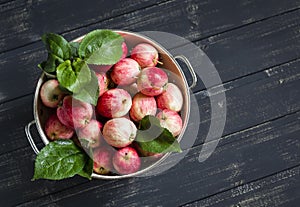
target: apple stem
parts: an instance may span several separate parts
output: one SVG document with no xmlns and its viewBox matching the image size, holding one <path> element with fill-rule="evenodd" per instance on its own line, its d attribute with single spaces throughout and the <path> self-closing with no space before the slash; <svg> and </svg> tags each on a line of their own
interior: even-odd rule
<svg viewBox="0 0 300 207">
<path fill-rule="evenodd" d="M 157 63 L 160 63 L 158 64 L 163 65 L 163 62 L 162 62 L 158 60 L 157 59 Z"/>
</svg>

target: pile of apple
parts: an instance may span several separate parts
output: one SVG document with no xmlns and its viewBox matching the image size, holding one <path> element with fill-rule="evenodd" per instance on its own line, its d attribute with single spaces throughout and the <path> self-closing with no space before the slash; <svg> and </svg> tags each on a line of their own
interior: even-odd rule
<svg viewBox="0 0 300 207">
<path fill-rule="evenodd" d="M 160 121 L 161 126 L 169 130 L 175 138 L 180 134 L 182 127 L 182 120 L 179 114 L 183 104 L 183 98 L 180 90 L 174 83 L 168 83 L 168 74 L 162 69 L 155 66 L 160 63 L 158 51 L 152 45 L 145 43 L 140 43 L 133 48 L 129 57 L 127 57 L 128 49 L 125 41 L 122 45 L 123 54 L 121 58 L 116 64 L 108 66 L 100 66 L 93 68 L 95 70 L 99 86 L 99 96 L 97 105 L 95 111 L 91 104 L 74 99 L 71 95 L 66 93 L 60 89 L 57 79 L 49 79 L 42 86 L 40 92 L 40 97 L 43 103 L 46 107 L 55 108 L 54 113 L 50 115 L 45 125 L 44 129 L 47 136 L 50 141 L 61 139 L 77 139 L 83 147 L 93 148 L 94 172 L 100 174 L 107 174 L 115 171 L 120 174 L 129 174 L 138 171 L 141 167 L 141 160 L 140 156 L 151 156 L 157 158 L 161 157 L 162 153 L 153 153 L 144 151 L 137 145 L 133 143 L 136 136 L 138 123 L 147 115 L 152 115 L 157 117 Z"/>
</svg>

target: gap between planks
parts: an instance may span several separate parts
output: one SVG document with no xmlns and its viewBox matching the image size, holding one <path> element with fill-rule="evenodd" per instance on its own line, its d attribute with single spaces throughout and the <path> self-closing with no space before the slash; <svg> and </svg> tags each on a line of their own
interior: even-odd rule
<svg viewBox="0 0 300 207">
<path fill-rule="evenodd" d="M 104 18 L 99 21 L 92 22 L 78 27 L 74 27 L 73 29 L 66 30 L 62 32 L 60 32 L 57 34 L 64 35 L 73 32 L 77 30 L 89 27 L 102 22 L 107 21 L 111 19 L 121 17 L 123 16 L 139 10 L 142 10 L 151 8 L 157 6 L 162 5 L 168 2 L 172 2 L 169 0 L 165 0 L 160 2 L 152 4 L 153 5 L 146 6 L 126 12 L 121 13 L 112 17 L 110 17 Z M 0 53 L 0 55 L 5 53 L 28 46 L 38 42 L 42 40 L 39 40 L 41 39 L 34 41 L 21 45 L 17 46 L 18 47 L 13 47 L 9 49 L 3 50 Z M 176 0 L 171 0 L 174 1 Z"/>
<path fill-rule="evenodd" d="M 190 41 L 195 42 L 196 42 L 216 36 L 229 32 L 248 26 L 254 24 L 270 19 L 276 17 L 290 13 L 296 11 L 300 9 L 300 6 L 296 8 L 290 9 L 270 16 L 255 20 L 255 21 L 249 23 L 245 23 L 241 25 L 236 26 L 216 33 L 199 38 L 197 38 L 193 40 Z M 176 0 L 166 0 L 146 7 L 142 7 L 131 11 L 116 15 L 117 16 L 102 19 L 102 20 L 87 24 L 83 26 L 76 27 L 72 29 L 66 30 L 62 32 L 60 32 L 57 34 L 66 35 L 79 29 L 87 28 L 94 25 L 98 24 L 111 19 L 124 16 L 124 15 L 132 13 L 136 11 L 152 8 L 153 7 L 162 5 L 170 2 L 174 2 Z M 1 51 L 0 55 L 5 53 L 31 45 L 40 41 L 41 40 L 37 40 L 22 45 L 5 50 Z"/>
</svg>

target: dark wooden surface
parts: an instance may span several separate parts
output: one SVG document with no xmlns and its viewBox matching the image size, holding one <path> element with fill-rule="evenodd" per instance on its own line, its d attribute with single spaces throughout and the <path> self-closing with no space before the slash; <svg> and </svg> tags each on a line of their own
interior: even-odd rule
<svg viewBox="0 0 300 207">
<path fill-rule="evenodd" d="M 300 0 L 294 0 L 202 0 L 184 0 L 138 1 L 130 0 L 116 1 L 93 0 L 82 2 L 78 1 L 38 0 L 0 0 L 0 125 L 1 129 L 0 150 L 0 206 L 160 206 L 300 206 Z M 32 103 L 35 86 L 41 72 L 35 65 L 45 58 L 46 53 L 40 40 L 40 35 L 46 32 L 54 32 L 62 34 L 69 40 L 97 28 L 114 28 L 135 31 L 157 30 L 176 34 L 192 41 L 206 53 L 215 65 L 223 82 L 227 100 L 227 118 L 224 132 L 215 151 L 207 161 L 198 163 L 198 157 L 211 122 L 210 94 L 200 81 L 194 90 L 199 106 L 201 119 L 199 131 L 195 144 L 183 160 L 165 173 L 150 177 L 106 181 L 102 180 L 90 181 L 77 177 L 61 181 L 49 181 L 41 180 L 32 182 L 34 154 L 25 137 L 24 126 L 33 119 Z M 37 137 L 36 142 L 43 146 Z M 214 86 L 216 91 L 221 86 Z"/>
</svg>

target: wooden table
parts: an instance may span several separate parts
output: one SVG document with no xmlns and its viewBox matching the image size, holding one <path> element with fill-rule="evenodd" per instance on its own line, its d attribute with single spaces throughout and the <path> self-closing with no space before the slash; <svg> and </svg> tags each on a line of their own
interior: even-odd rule
<svg viewBox="0 0 300 207">
<path fill-rule="evenodd" d="M 36 1 L 14 0 L 0 0 L 1 19 L 0 58 L 0 124 L 1 128 L 0 151 L 0 206 L 135 206 L 281 206 L 300 206 L 300 65 L 300 0 L 294 0 L 229 0 L 225 1 L 219 0 L 145 0 L 141 1 L 127 0 L 119 1 L 115 0 L 105 1 L 94 0 L 82 2 L 67 0 L 44 0 Z M 36 65 L 46 57 L 46 52 L 40 40 L 40 36 L 47 31 L 62 34 L 69 40 L 97 28 L 110 28 L 134 31 L 155 30 L 172 33 L 183 37 L 193 42 L 206 53 L 214 64 L 223 82 L 227 100 L 227 117 L 225 129 L 216 149 L 209 159 L 202 163 L 198 162 L 198 157 L 208 131 L 211 120 L 209 95 L 206 88 L 200 83 L 193 91 L 198 101 L 201 119 L 197 140 L 185 158 L 178 164 L 166 172 L 157 176 L 116 180 L 88 180 L 76 177 L 60 181 L 31 181 L 35 156 L 25 137 L 24 126 L 33 119 L 33 92 L 41 72 Z M 36 141 L 42 146 L 37 133 L 35 133 Z"/>
</svg>

